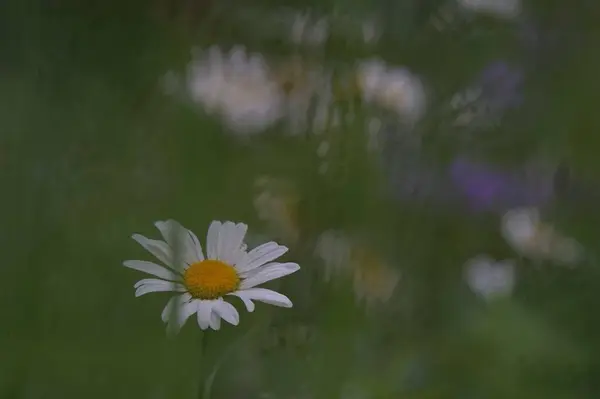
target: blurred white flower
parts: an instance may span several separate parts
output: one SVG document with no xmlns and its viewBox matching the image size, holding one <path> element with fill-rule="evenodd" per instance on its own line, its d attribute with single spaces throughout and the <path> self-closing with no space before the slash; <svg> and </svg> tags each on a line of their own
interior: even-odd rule
<svg viewBox="0 0 600 399">
<path fill-rule="evenodd" d="M 519 15 L 521 11 L 521 0 L 458 0 L 459 5 L 465 9 L 476 12 L 490 14 L 504 18 L 513 18 Z"/>
<path fill-rule="evenodd" d="M 286 276 L 299 270 L 299 264 L 272 262 L 287 252 L 288 248 L 273 242 L 263 244 L 248 252 L 244 240 L 248 226 L 240 223 L 213 221 L 208 230 L 204 253 L 196 235 L 172 219 L 155 223 L 165 241 L 149 239 L 139 234 L 135 234 L 131 237 L 166 266 L 147 261 L 131 260 L 123 262 L 124 266 L 159 277 L 140 280 L 134 285 L 136 297 L 154 292 L 179 292 L 183 294 L 171 298 L 162 312 L 162 320 L 167 323 L 172 331 L 178 331 L 192 315 L 196 314 L 199 327 L 203 330 L 210 328 L 220 330 L 221 318 L 235 326 L 239 323 L 239 312 L 229 303 L 224 300 L 224 296 L 236 296 L 240 298 L 250 313 L 255 307 L 253 300 L 287 308 L 292 307 L 292 303 L 286 296 L 271 290 L 256 287 L 266 282 Z M 177 252 L 181 252 L 181 256 L 177 256 Z"/>
<path fill-rule="evenodd" d="M 383 61 L 375 59 L 360 62 L 357 68 L 357 82 L 360 90 L 367 101 L 375 100 L 379 93 L 387 77 L 387 66 Z"/>
<path fill-rule="evenodd" d="M 325 280 L 329 281 L 333 276 L 337 275 L 346 268 L 351 267 L 351 243 L 343 233 L 331 230 L 329 230 L 324 232 L 318 237 L 314 252 L 316 256 L 322 260 L 325 266 Z"/>
<path fill-rule="evenodd" d="M 207 112 L 219 114 L 233 131 L 244 133 L 249 133 L 261 131 L 273 124 L 284 115 L 285 95 L 272 75 L 268 66 L 260 54 L 247 54 L 243 47 L 235 47 L 228 53 L 224 53 L 217 47 L 212 47 L 195 58 L 190 65 L 187 77 L 187 86 L 192 100 L 197 103 L 202 104 Z"/>
<path fill-rule="evenodd" d="M 509 260 L 498 262 L 491 258 L 485 255 L 479 255 L 466 262 L 465 267 L 465 278 L 467 283 L 473 292 L 488 300 L 504 296 L 510 296 L 514 288 L 515 282 L 515 268 L 513 262 Z"/>
<path fill-rule="evenodd" d="M 502 220 L 502 234 L 509 244 L 515 247 L 522 247 L 532 241 L 538 230 L 538 226 L 541 224 L 539 212 L 536 208 L 518 208 L 506 212 Z"/>
<path fill-rule="evenodd" d="M 363 61 L 358 65 L 357 72 L 357 78 L 358 86 L 365 101 L 372 103 L 394 112 L 411 121 L 416 121 L 422 116 L 425 110 L 426 103 L 424 86 L 419 78 L 411 73 L 406 68 L 399 68 L 389 67 L 381 60 L 374 59 Z"/>
<path fill-rule="evenodd" d="M 575 239 L 564 236 L 555 230 L 553 226 L 542 222 L 540 217 L 539 210 L 535 208 L 518 208 L 509 211 L 503 216 L 501 230 L 503 236 L 509 245 L 523 256 L 536 260 L 546 260 L 566 264 L 574 264 L 578 262 L 583 258 L 584 252 L 583 248 Z"/>
</svg>

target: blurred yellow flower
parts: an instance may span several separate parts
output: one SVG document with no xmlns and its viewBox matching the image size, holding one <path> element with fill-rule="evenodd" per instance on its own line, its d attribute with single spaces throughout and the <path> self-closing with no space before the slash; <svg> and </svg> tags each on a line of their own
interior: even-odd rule
<svg viewBox="0 0 600 399">
<path fill-rule="evenodd" d="M 315 255 L 323 260 L 325 268 L 325 280 L 330 281 L 334 276 L 349 275 L 353 282 L 353 288 L 357 301 L 364 302 L 369 306 L 379 303 L 385 303 L 390 299 L 400 279 L 400 273 L 389 265 L 373 250 L 357 240 L 353 240 L 340 232 L 330 230 L 321 234 L 317 241 L 315 249 Z"/>
<path fill-rule="evenodd" d="M 358 247 L 353 252 L 352 259 L 354 274 L 353 278 L 354 290 L 357 300 L 366 302 L 367 306 L 371 306 L 380 303 L 385 303 L 390 299 L 400 279 L 400 275 L 398 271 L 392 268 L 379 256 L 369 249 Z"/>
<path fill-rule="evenodd" d="M 258 190 L 258 194 L 254 200 L 254 205 L 260 220 L 266 223 L 271 233 L 288 245 L 292 245 L 296 244 L 299 238 L 298 209 L 300 199 L 292 185 L 286 181 L 264 176 L 259 178 L 255 182 L 255 186 Z"/>
</svg>

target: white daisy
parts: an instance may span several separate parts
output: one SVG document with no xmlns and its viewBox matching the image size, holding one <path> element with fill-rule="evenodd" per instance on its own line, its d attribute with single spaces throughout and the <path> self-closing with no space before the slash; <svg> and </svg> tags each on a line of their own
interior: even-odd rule
<svg viewBox="0 0 600 399">
<path fill-rule="evenodd" d="M 510 295 L 514 289 L 515 281 L 515 269 L 512 261 L 503 261 L 497 262 L 485 255 L 479 255 L 468 261 L 465 265 L 465 279 L 472 291 L 488 300 L 499 297 Z"/>
<path fill-rule="evenodd" d="M 205 254 L 198 239 L 194 233 L 173 220 L 155 222 L 165 241 L 149 239 L 139 234 L 135 234 L 131 237 L 162 262 L 166 267 L 148 261 L 130 260 L 124 262 L 124 266 L 151 274 L 159 278 L 142 279 L 134 285 L 136 297 L 153 292 L 181 292 L 182 294 L 171 298 L 162 312 L 162 320 L 177 332 L 191 315 L 196 314 L 199 327 L 203 330 L 210 328 L 218 330 L 222 319 L 236 326 L 239 321 L 239 315 L 234 306 L 224 300 L 225 296 L 236 296 L 241 299 L 250 313 L 256 308 L 253 300 L 287 308 L 292 307 L 292 302 L 286 296 L 271 290 L 256 287 L 264 283 L 291 274 L 300 269 L 297 263 L 279 263 L 273 261 L 287 252 L 288 248 L 273 242 L 268 242 L 248 251 L 244 239 L 247 229 L 247 225 L 240 223 L 213 221 L 208 229 Z"/>
</svg>

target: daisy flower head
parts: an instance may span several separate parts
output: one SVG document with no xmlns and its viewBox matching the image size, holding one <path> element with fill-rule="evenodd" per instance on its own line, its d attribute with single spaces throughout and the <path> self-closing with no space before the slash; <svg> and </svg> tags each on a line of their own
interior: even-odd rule
<svg viewBox="0 0 600 399">
<path fill-rule="evenodd" d="M 192 315 L 196 314 L 199 327 L 203 330 L 208 329 L 219 330 L 222 319 L 233 325 L 239 324 L 239 314 L 235 307 L 223 298 L 234 296 L 240 298 L 249 312 L 255 311 L 254 300 L 286 308 L 292 307 L 292 302 L 285 296 L 272 290 L 256 287 L 266 282 L 294 273 L 301 267 L 296 263 L 272 262 L 287 252 L 288 248 L 271 241 L 248 251 L 244 240 L 247 230 L 247 225 L 240 223 L 213 221 L 208 230 L 204 252 L 196 235 L 174 220 L 155 222 L 164 240 L 153 240 L 136 233 L 131 237 L 164 264 L 164 266 L 152 262 L 137 260 L 124 261 L 124 266 L 153 275 L 158 278 L 142 279 L 134 285 L 136 297 L 153 292 L 176 292 L 180 293 L 169 300 L 162 313 L 162 319 L 172 331 L 178 331 Z"/>
</svg>

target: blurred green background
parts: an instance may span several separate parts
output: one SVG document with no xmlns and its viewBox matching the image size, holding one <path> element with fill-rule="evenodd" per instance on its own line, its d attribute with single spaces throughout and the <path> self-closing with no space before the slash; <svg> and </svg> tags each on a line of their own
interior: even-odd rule
<svg viewBox="0 0 600 399">
<path fill-rule="evenodd" d="M 462 266 L 469 257 L 485 251 L 499 258 L 515 256 L 500 237 L 497 214 L 476 215 L 449 207 L 394 201 L 380 194 L 381 174 L 365 154 L 362 141 L 355 139 L 363 125 L 347 127 L 348 143 L 336 164 L 342 177 L 328 180 L 319 176 L 313 138 L 281 136 L 275 130 L 250 142 L 233 137 L 220 122 L 163 93 L 161 78 L 169 69 L 182 70 L 194 45 L 243 43 L 255 51 L 284 56 L 292 51 L 271 22 L 278 7 L 357 17 L 372 12 L 385 16 L 386 36 L 372 49 L 351 40 L 331 40 L 323 57 L 324 62 L 345 63 L 374 53 L 392 63 L 408 64 L 441 93 L 453 93 L 491 59 L 528 57 L 518 46 L 513 24 L 482 17 L 443 34 L 431 29 L 428 18 L 443 4 L 437 0 L 367 1 L 363 0 L 226 2 L 169 0 L 116 2 L 49 0 L 45 1 L 5 1 L 0 7 L 0 173 L 2 186 L 0 228 L 2 327 L 0 331 L 0 398 L 197 398 L 219 358 L 224 361 L 214 380 L 211 398 L 475 398 L 597 398 L 600 394 L 600 275 L 593 259 L 573 269 L 519 262 L 517 287 L 512 297 L 486 304 L 473 295 L 462 280 Z M 255 314 L 241 312 L 241 324 L 203 335 L 191 320 L 176 338 L 167 337 L 159 315 L 169 295 L 154 294 L 135 299 L 132 286 L 142 275 L 120 266 L 124 259 L 151 259 L 130 237 L 135 231 L 156 238 L 152 222 L 174 217 L 202 238 L 211 219 L 248 222 L 253 236 L 270 235 L 254 210 L 255 178 L 268 174 L 292 183 L 299 199 L 301 242 L 291 248 L 289 257 L 302 264 L 301 271 L 281 281 L 279 289 L 295 302 L 291 310 L 258 305 Z M 504 125 L 486 133 L 493 143 L 479 154 L 504 164 L 517 163 L 531 154 L 542 152 L 567 163 L 576 179 L 591 187 L 600 183 L 597 99 L 600 87 L 599 6 L 590 2 L 526 1 L 525 10 L 552 39 L 531 65 L 526 95 L 539 101 L 529 102 Z M 357 231 L 403 275 L 390 300 L 370 311 L 354 301 L 352 281 L 324 281 L 321 263 L 311 253 L 317 234 L 331 228 Z M 566 195 L 551 207 L 554 222 L 594 253 L 597 247 L 599 214 L 594 200 Z M 435 162 L 445 163 L 458 145 L 452 137 L 428 132 L 422 150 Z M 234 344 L 230 357 L 220 357 Z"/>
</svg>

